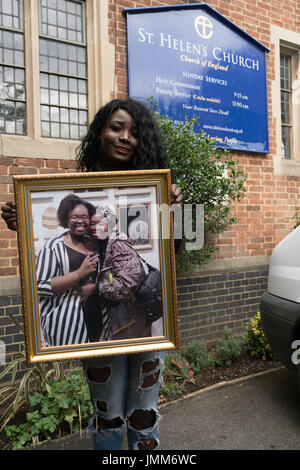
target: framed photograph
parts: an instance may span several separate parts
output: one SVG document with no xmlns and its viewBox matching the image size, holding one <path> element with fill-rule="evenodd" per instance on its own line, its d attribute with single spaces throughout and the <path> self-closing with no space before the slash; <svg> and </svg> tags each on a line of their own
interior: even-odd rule
<svg viewBox="0 0 300 470">
<path fill-rule="evenodd" d="M 17 225 L 26 350 L 28 363 L 176 349 L 179 345 L 178 321 L 173 221 L 171 207 L 171 181 L 170 170 L 146 170 L 138 171 L 84 173 L 35 176 L 14 176 L 15 199 L 17 206 Z"/>
<path fill-rule="evenodd" d="M 118 206 L 117 210 L 119 225 L 119 230 L 121 231 L 131 238 L 133 244 L 136 250 L 148 250 L 153 248 L 153 240 L 151 237 L 152 233 L 151 226 L 151 202 L 146 202 L 144 203 L 126 204 L 123 206 Z"/>
</svg>

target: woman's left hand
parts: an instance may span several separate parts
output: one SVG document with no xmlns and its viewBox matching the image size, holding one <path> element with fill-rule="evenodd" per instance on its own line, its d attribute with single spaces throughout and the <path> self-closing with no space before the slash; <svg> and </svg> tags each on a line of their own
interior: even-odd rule
<svg viewBox="0 0 300 470">
<path fill-rule="evenodd" d="M 181 205 L 183 200 L 183 197 L 181 193 L 181 188 L 176 185 L 177 184 L 172 184 L 171 189 L 171 204 L 177 204 Z"/>
</svg>

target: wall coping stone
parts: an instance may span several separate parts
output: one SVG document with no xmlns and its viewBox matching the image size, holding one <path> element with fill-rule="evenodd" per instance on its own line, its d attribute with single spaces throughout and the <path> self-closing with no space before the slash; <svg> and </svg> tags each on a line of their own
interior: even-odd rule
<svg viewBox="0 0 300 470">
<path fill-rule="evenodd" d="M 10 276 L 0 277 L 0 297 L 16 295 L 21 295 L 21 292 L 20 277 L 17 275 L 13 276 Z"/>
<path fill-rule="evenodd" d="M 211 260 L 208 264 L 200 266 L 197 270 L 181 273 L 177 273 L 177 279 L 181 279 L 193 277 L 200 275 L 224 272 L 236 272 L 243 271 L 246 269 L 252 270 L 255 269 L 268 269 L 269 265 L 270 257 L 268 256 L 257 256 L 253 257 L 241 258 L 227 259 L 223 259 Z"/>
</svg>

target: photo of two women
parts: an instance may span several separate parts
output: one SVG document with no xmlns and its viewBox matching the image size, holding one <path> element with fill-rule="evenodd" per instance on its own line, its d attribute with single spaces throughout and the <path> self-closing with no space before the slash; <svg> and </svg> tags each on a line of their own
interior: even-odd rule
<svg viewBox="0 0 300 470">
<path fill-rule="evenodd" d="M 139 307 L 135 294 L 146 275 L 147 268 L 133 246 L 133 242 L 128 235 L 117 230 L 117 218 L 112 206 L 103 204 L 95 205 L 77 195 L 70 193 L 62 199 L 57 210 L 58 223 L 63 231 L 47 240 L 38 252 L 36 263 L 37 285 L 41 330 L 41 342 L 43 347 L 118 340 L 162 335 L 162 308 L 157 316 L 159 327 L 153 335 L 153 325 L 145 313 Z"/>
</svg>

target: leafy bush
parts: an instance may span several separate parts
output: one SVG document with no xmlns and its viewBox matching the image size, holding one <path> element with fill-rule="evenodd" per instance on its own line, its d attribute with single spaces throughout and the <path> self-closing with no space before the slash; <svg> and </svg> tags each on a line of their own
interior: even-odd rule
<svg viewBox="0 0 300 470">
<path fill-rule="evenodd" d="M 224 332 L 224 337 L 219 343 L 216 348 L 215 361 L 216 365 L 223 365 L 230 366 L 233 361 L 239 358 L 243 345 L 243 340 L 241 339 L 229 329 L 225 327 Z"/>
<path fill-rule="evenodd" d="M 30 396 L 35 392 L 41 391 L 41 386 L 44 384 L 54 376 L 59 377 L 62 371 L 66 366 L 65 364 L 57 362 L 43 363 L 37 363 L 27 369 L 24 374 L 20 382 L 16 380 L 17 374 L 21 369 L 26 361 L 26 357 L 24 343 L 23 348 L 16 358 L 8 364 L 0 374 L 0 381 L 1 381 L 11 374 L 11 380 L 9 384 L 1 386 L 0 391 L 0 405 L 2 410 L 4 410 L 0 419 L 0 432 L 24 405 L 28 405 Z M 13 323 L 15 324 L 21 333 L 23 333 L 23 328 L 16 318 L 12 315 L 8 314 Z"/>
<path fill-rule="evenodd" d="M 198 122 L 196 117 L 177 126 L 169 119 L 162 116 L 153 103 L 149 99 L 153 114 L 162 135 L 164 146 L 171 166 L 174 179 L 182 191 L 184 203 L 193 205 L 200 204 L 204 205 L 204 231 L 216 234 L 223 232 L 228 225 L 236 223 L 238 219 L 230 214 L 232 202 L 241 200 L 245 194 L 244 182 L 246 178 L 243 170 L 238 166 L 238 162 L 233 159 L 227 150 L 217 148 L 213 142 L 205 137 L 205 133 L 199 130 Z M 215 244 L 212 240 L 200 250 L 186 251 L 183 242 L 177 257 L 177 270 L 184 270 L 196 267 L 200 264 L 207 263 L 216 249 Z M 195 227 L 195 213 L 192 221 Z"/>
<path fill-rule="evenodd" d="M 17 449 L 49 439 L 62 436 L 64 432 L 70 433 L 82 430 L 82 426 L 87 424 L 88 419 L 92 412 L 92 406 L 90 402 L 88 387 L 81 370 L 78 366 L 77 368 L 66 370 L 58 377 L 54 377 L 41 387 L 41 391 L 35 393 L 29 397 L 29 410 L 26 415 L 26 423 L 15 426 L 16 425 L 7 426 L 5 430 L 8 437 L 14 441 L 13 449 Z"/>
<path fill-rule="evenodd" d="M 203 369 L 210 367 L 214 364 L 214 360 L 212 355 L 207 349 L 207 345 L 203 344 L 200 342 L 195 340 L 190 343 L 185 349 L 184 354 L 185 358 L 189 361 L 191 369 L 196 373 Z"/>
<path fill-rule="evenodd" d="M 261 320 L 260 312 L 257 313 L 249 322 L 245 324 L 246 329 L 244 337 L 248 349 L 252 355 L 263 360 L 274 360 L 275 356 L 265 335 L 262 327 Z"/>
</svg>

